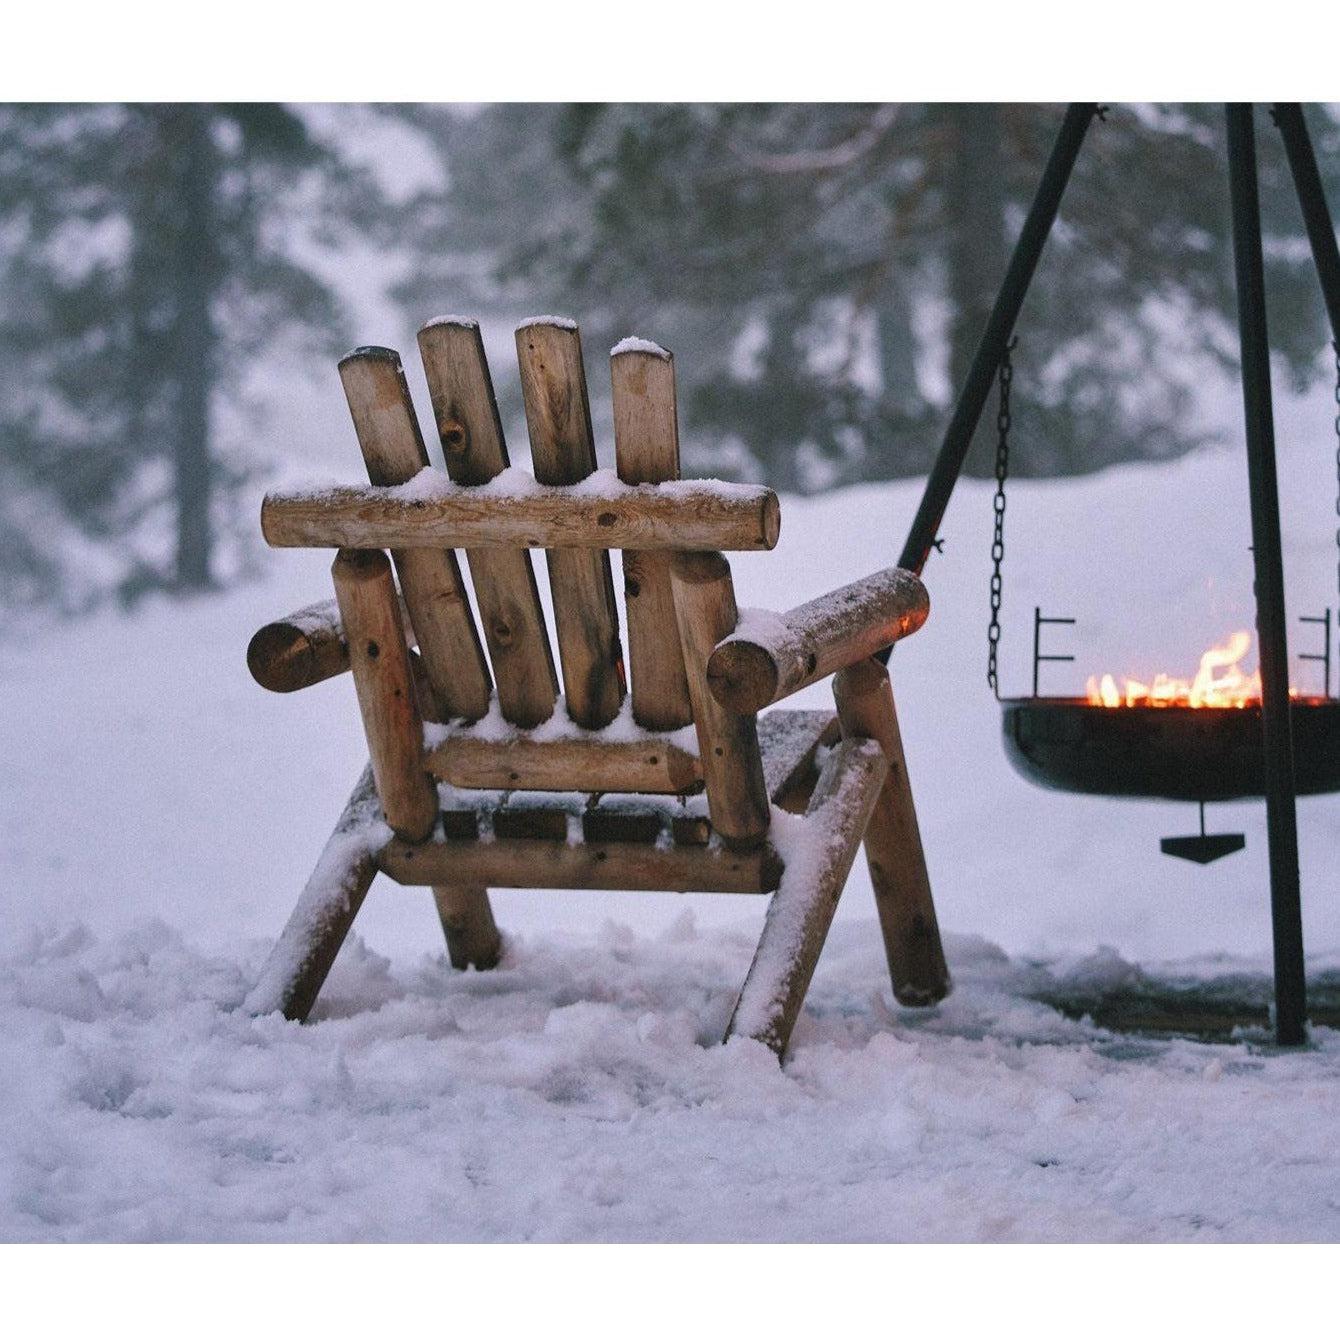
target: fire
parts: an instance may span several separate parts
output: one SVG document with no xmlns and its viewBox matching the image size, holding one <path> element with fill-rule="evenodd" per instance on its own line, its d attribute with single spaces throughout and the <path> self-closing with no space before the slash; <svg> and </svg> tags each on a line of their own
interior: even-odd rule
<svg viewBox="0 0 1340 1340">
<path fill-rule="evenodd" d="M 1261 680 L 1259 670 L 1246 675 L 1239 664 L 1252 646 L 1252 634 L 1245 630 L 1237 630 L 1221 645 L 1210 647 L 1201 657 L 1198 671 L 1192 680 L 1173 677 L 1161 672 L 1148 684 L 1126 677 L 1120 689 L 1113 675 L 1089 676 L 1086 691 L 1088 704 L 1115 708 L 1141 706 L 1238 707 L 1258 704 L 1261 699 Z"/>
</svg>

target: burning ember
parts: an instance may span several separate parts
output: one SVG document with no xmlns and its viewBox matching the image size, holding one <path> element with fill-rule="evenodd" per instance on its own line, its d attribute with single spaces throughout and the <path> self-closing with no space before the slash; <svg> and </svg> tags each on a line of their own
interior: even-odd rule
<svg viewBox="0 0 1340 1340">
<path fill-rule="evenodd" d="M 1261 672 L 1244 673 L 1238 664 L 1252 646 L 1252 634 L 1245 629 L 1233 633 L 1223 645 L 1215 646 L 1203 653 L 1197 673 L 1192 680 L 1175 678 L 1161 672 L 1148 684 L 1126 677 L 1121 688 L 1111 674 L 1089 677 L 1085 686 L 1089 705 L 1106 707 L 1163 706 L 1238 708 L 1261 703 Z"/>
</svg>

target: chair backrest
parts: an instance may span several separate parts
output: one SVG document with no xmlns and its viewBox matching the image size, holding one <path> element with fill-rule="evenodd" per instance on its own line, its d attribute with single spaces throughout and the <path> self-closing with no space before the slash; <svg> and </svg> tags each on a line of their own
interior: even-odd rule
<svg viewBox="0 0 1340 1340">
<path fill-rule="evenodd" d="M 698 552 L 676 556 L 677 534 L 689 551 L 707 548 L 684 522 L 683 498 L 661 531 L 639 526 L 651 492 L 619 486 L 659 485 L 680 478 L 674 367 L 669 352 L 645 340 L 624 340 L 610 354 L 617 481 L 599 478 L 579 333 L 574 322 L 546 316 L 525 322 L 515 334 L 536 484 L 563 487 L 546 538 L 563 536 L 561 510 L 599 504 L 596 527 L 608 527 L 610 537 L 647 535 L 651 548 L 622 550 L 629 650 L 625 663 L 608 548 L 585 535 L 581 547 L 545 543 L 565 710 L 577 731 L 567 732 L 565 753 L 588 751 L 588 776 L 610 780 L 575 789 L 618 790 L 628 778 L 609 751 L 611 736 L 652 750 L 639 773 L 646 790 L 684 790 L 683 750 L 669 736 L 695 725 L 700 765 L 715 826 L 727 836 L 751 842 L 767 831 L 767 805 L 754 720 L 725 712 L 706 691 L 705 664 L 714 644 L 733 630 L 737 614 L 724 555 Z M 481 642 L 454 549 L 429 547 L 419 538 L 433 513 L 434 489 L 419 482 L 428 458 L 398 354 L 388 349 L 362 347 L 341 360 L 340 373 L 374 493 L 384 499 L 387 486 L 411 485 L 410 512 L 389 543 L 418 646 L 430 717 L 477 721 L 490 710 L 492 688 L 502 720 L 523 733 L 551 719 L 558 697 L 558 680 L 529 551 L 537 537 L 524 519 L 529 479 L 512 470 L 478 324 L 465 318 L 442 317 L 425 325 L 418 340 L 454 499 L 476 495 L 491 506 L 464 544 L 484 635 Z M 574 772 L 542 767 L 541 754 L 509 734 L 490 744 L 488 731 L 460 732 L 451 751 L 458 771 L 469 753 L 475 779 L 504 777 L 519 789 L 561 789 Z M 776 537 L 776 495 L 704 483 L 700 511 L 746 501 L 750 539 L 736 547 L 770 548 Z M 266 532 L 272 543 L 332 542 L 284 538 L 277 515 L 282 500 L 267 500 Z M 620 718 L 628 688 L 631 669 L 631 726 L 605 731 Z M 552 744 L 566 734 L 558 723 L 541 733 Z M 369 548 L 342 531 L 336 543 Z"/>
</svg>

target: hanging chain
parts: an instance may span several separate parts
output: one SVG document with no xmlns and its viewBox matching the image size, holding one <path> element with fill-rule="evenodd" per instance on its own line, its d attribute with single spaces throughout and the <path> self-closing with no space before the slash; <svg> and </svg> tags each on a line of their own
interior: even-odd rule
<svg viewBox="0 0 1340 1340">
<path fill-rule="evenodd" d="M 1335 396 L 1337 407 L 1335 426 L 1337 439 L 1336 458 L 1337 493 L 1336 500 L 1337 525 L 1336 540 L 1338 554 L 1337 559 L 1337 588 L 1340 592 L 1340 339 L 1333 344 L 1336 357 L 1336 383 Z"/>
<path fill-rule="evenodd" d="M 1011 424 L 1011 385 L 1013 376 L 1012 353 L 1018 339 L 1012 336 L 1005 348 L 999 370 L 999 404 L 997 420 L 998 436 L 995 467 L 996 489 L 993 501 L 994 515 L 994 529 L 991 556 L 993 568 L 990 584 L 990 619 L 988 629 L 988 657 L 987 680 L 998 701 L 1000 696 L 998 677 L 998 646 L 1001 634 L 1000 617 L 1003 590 L 1004 526 L 1009 455 L 1009 435 Z M 1340 397 L 1340 382 L 1336 393 Z"/>
</svg>

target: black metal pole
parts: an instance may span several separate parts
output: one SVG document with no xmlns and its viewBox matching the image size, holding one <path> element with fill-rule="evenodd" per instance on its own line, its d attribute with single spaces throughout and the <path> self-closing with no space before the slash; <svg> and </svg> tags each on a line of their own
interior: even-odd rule
<svg viewBox="0 0 1340 1340">
<path fill-rule="evenodd" d="M 1015 325 L 1042 250 L 1056 218 L 1061 199 L 1090 122 L 1099 109 L 1096 103 L 1073 103 L 1068 108 L 974 357 L 899 559 L 899 566 L 920 573 L 935 539 L 998 370 L 1003 352 Z"/>
<path fill-rule="evenodd" d="M 1263 746 L 1272 912 L 1277 1042 L 1286 1046 L 1305 1041 L 1305 985 L 1282 554 L 1274 438 L 1253 112 L 1250 104 L 1228 104 L 1226 111 L 1230 189 L 1255 576 L 1255 593 L 1262 688 Z"/>
<path fill-rule="evenodd" d="M 1300 105 L 1283 103 L 1274 105 L 1274 116 L 1283 141 L 1329 317 L 1333 340 L 1340 346 L 1340 251 L 1312 145 Z"/>
</svg>

